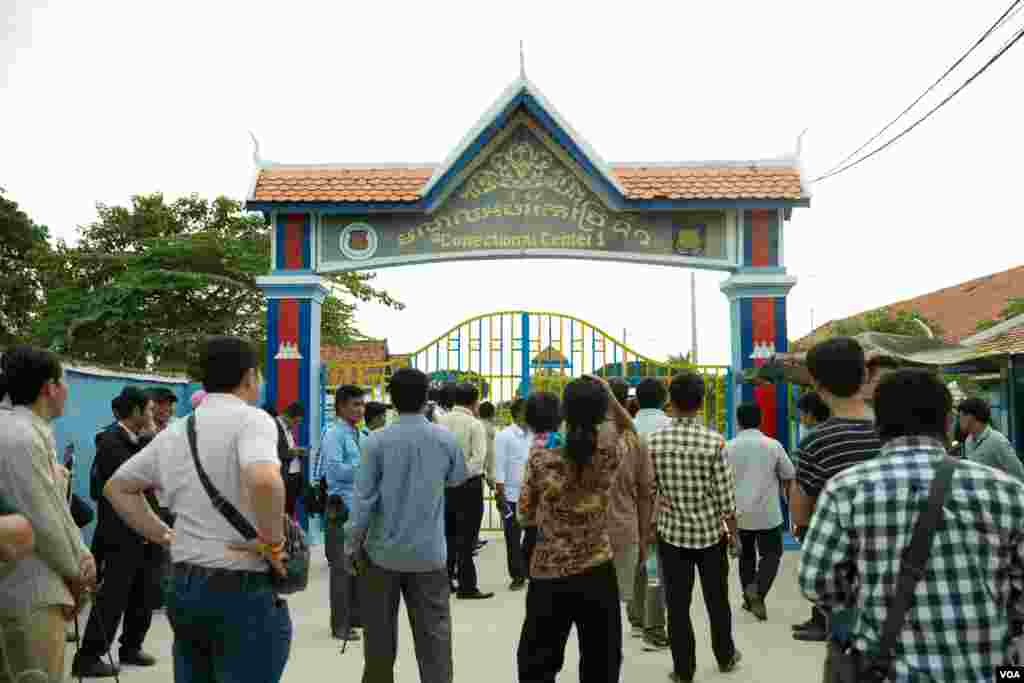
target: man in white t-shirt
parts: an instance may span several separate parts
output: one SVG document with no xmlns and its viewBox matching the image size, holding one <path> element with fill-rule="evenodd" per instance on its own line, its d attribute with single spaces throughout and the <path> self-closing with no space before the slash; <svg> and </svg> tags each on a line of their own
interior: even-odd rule
<svg viewBox="0 0 1024 683">
<path fill-rule="evenodd" d="M 508 570 L 511 580 L 510 590 L 519 590 L 525 587 L 528 571 L 522 546 L 523 532 L 517 520 L 516 511 L 526 464 L 529 457 L 530 444 L 529 435 L 525 426 L 525 400 L 515 399 L 511 408 L 514 422 L 496 435 L 495 439 L 494 474 L 496 495 L 502 514 L 506 545 Z"/>
<path fill-rule="evenodd" d="M 152 543 L 170 543 L 173 565 L 172 588 L 167 597 L 167 615 L 175 634 L 175 667 L 178 680 L 212 680 L 216 678 L 272 683 L 279 681 L 290 652 L 292 624 L 286 603 L 275 595 L 270 583 L 270 570 L 283 573 L 285 491 L 277 451 L 278 431 L 270 415 L 250 405 L 258 401 L 261 381 L 255 351 L 249 343 L 234 337 L 213 337 L 202 348 L 200 360 L 207 396 L 195 413 L 198 457 L 213 486 L 259 530 L 259 541 L 247 542 L 215 507 L 200 480 L 188 445 L 186 420 L 173 423 L 146 448 L 123 464 L 105 486 L 104 494 L 127 523 Z M 159 486 L 176 520 L 173 532 L 147 505 L 140 492 Z"/>
</svg>

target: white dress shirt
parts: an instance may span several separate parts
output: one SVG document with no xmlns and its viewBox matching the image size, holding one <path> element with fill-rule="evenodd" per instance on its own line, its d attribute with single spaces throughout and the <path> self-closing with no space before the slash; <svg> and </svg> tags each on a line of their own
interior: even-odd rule
<svg viewBox="0 0 1024 683">
<path fill-rule="evenodd" d="M 290 450 L 296 448 L 296 444 L 292 428 L 284 418 L 279 416 L 277 419 L 279 423 L 284 430 L 287 445 Z M 299 457 L 293 457 L 289 465 L 289 474 L 294 474 L 301 473 L 301 463 Z"/>
<path fill-rule="evenodd" d="M 473 478 L 483 474 L 487 453 L 487 438 L 486 431 L 481 421 L 475 417 L 469 409 L 461 406 L 455 406 L 451 412 L 441 417 L 438 422 L 450 430 L 454 435 L 458 444 L 462 449 L 464 454 L 469 478 Z"/>
<path fill-rule="evenodd" d="M 497 434 L 495 441 L 495 482 L 504 485 L 505 500 L 510 503 L 516 503 L 519 498 L 525 467 L 528 460 L 530 447 L 529 434 L 518 425 L 514 424 L 507 427 Z"/>
</svg>

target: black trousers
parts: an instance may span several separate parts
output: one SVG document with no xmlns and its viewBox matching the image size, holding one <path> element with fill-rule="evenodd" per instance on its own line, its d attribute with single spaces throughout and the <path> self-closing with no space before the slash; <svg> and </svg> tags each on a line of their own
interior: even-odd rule
<svg viewBox="0 0 1024 683">
<path fill-rule="evenodd" d="M 622 664 L 622 621 L 617 578 L 613 563 L 607 562 L 578 575 L 552 579 L 533 579 L 529 585 L 526 600 L 526 614 L 517 651 L 518 683 L 553 683 L 563 666 L 565 649 L 571 627 L 576 626 L 580 650 L 579 679 L 581 683 L 618 683 Z"/>
<path fill-rule="evenodd" d="M 752 585 L 756 586 L 757 592 L 762 598 L 767 595 L 778 573 L 783 551 L 783 543 L 782 526 L 773 529 L 757 530 L 739 530 L 741 552 L 738 563 L 742 591 Z"/>
<path fill-rule="evenodd" d="M 527 576 L 527 570 L 523 544 L 523 531 L 518 522 L 516 515 L 517 503 L 506 503 L 503 515 L 503 524 L 507 555 L 507 564 L 509 575 L 512 580 L 525 580 Z M 511 516 L 505 517 L 510 512 Z"/>
<path fill-rule="evenodd" d="M 287 516 L 294 517 L 297 503 L 303 492 L 304 484 L 304 478 L 301 472 L 297 473 L 288 473 L 285 478 L 286 497 L 285 512 Z"/>
<path fill-rule="evenodd" d="M 659 539 L 659 558 L 665 583 L 668 618 L 668 630 L 675 672 L 685 679 L 693 678 L 696 670 L 695 635 L 690 613 L 695 576 L 698 571 L 710 626 L 712 648 L 719 666 L 728 665 L 736 651 L 732 631 L 732 616 L 728 590 L 728 578 L 729 568 L 726 545 L 721 541 L 707 548 L 695 549 L 678 547 Z"/>
<path fill-rule="evenodd" d="M 445 531 L 447 550 L 447 565 L 449 580 L 451 582 L 455 581 L 457 577 L 457 539 L 455 530 L 456 528 L 456 507 L 458 498 L 454 488 L 446 488 L 444 501 L 445 523 Z"/>
<path fill-rule="evenodd" d="M 448 489 L 448 502 L 452 516 L 452 528 L 448 540 L 448 563 L 449 575 L 457 576 L 459 593 L 478 591 L 478 579 L 473 556 L 480 531 L 484 514 L 483 477 L 477 476 L 456 487 Z"/>
<path fill-rule="evenodd" d="M 102 553 L 104 567 L 102 584 L 95 598 L 82 641 L 81 656 L 85 658 L 100 657 L 108 652 L 123 618 L 123 627 L 120 639 L 121 651 L 140 651 L 151 624 L 153 608 L 159 603 L 161 591 L 162 565 L 164 548 L 151 544 L 132 542 L 116 548 L 104 547 Z"/>
<path fill-rule="evenodd" d="M 525 572 L 528 579 L 531 566 L 533 554 L 539 539 L 539 528 L 535 526 L 524 528 L 522 548 L 525 566 Z"/>
<path fill-rule="evenodd" d="M 811 611 L 811 622 L 820 627 L 827 630 L 828 626 L 828 615 L 820 608 L 812 604 Z M 798 541 L 802 544 L 805 536 L 808 530 L 808 526 L 801 526 L 796 528 L 795 535 Z"/>
</svg>

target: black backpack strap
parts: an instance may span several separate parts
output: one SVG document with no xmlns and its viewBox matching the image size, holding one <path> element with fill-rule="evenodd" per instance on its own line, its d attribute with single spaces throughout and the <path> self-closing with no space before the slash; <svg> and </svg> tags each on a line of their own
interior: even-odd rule
<svg viewBox="0 0 1024 683">
<path fill-rule="evenodd" d="M 946 455 L 936 469 L 930 488 L 926 505 L 916 522 L 910 544 L 903 555 L 895 593 L 883 627 L 877 656 L 879 661 L 885 663 L 891 661 L 894 649 L 902 630 L 906 615 L 912 603 L 917 583 L 924 577 L 933 539 L 942 518 L 944 504 L 957 463 L 955 458 Z"/>
<path fill-rule="evenodd" d="M 223 497 L 209 478 L 200 461 L 198 453 L 195 414 L 187 417 L 187 435 L 192 458 L 201 482 L 215 508 L 231 525 L 237 531 L 247 540 L 256 540 L 259 536 L 258 531 L 237 509 L 232 503 Z"/>
</svg>

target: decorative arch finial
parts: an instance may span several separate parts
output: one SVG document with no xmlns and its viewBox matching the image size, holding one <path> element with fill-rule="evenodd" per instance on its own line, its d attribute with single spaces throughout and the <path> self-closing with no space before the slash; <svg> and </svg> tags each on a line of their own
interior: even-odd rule
<svg viewBox="0 0 1024 683">
<path fill-rule="evenodd" d="M 798 136 L 796 144 L 795 155 L 796 159 L 799 160 L 802 158 L 803 139 L 809 128 L 805 128 Z"/>
<path fill-rule="evenodd" d="M 524 47 L 524 41 L 520 39 L 520 76 L 521 80 L 526 80 L 525 62 Z"/>
<path fill-rule="evenodd" d="M 253 160 L 256 165 L 260 165 L 262 161 L 260 153 L 260 148 L 258 140 L 252 131 L 250 129 L 249 134 L 252 140 L 254 146 L 253 151 Z"/>
</svg>

